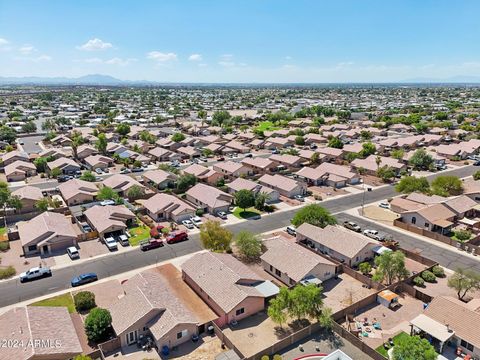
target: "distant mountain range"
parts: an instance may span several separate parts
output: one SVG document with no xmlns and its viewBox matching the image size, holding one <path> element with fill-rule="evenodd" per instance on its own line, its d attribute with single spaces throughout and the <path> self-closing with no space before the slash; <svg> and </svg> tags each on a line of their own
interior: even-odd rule
<svg viewBox="0 0 480 360">
<path fill-rule="evenodd" d="M 0 85 L 73 85 L 122 86 L 167 85 L 216 85 L 213 83 L 208 84 L 188 83 L 173 83 L 142 80 L 121 80 L 109 75 L 99 74 L 91 74 L 75 78 L 63 77 L 37 77 L 33 76 L 29 77 L 0 77 Z M 459 75 L 447 78 L 434 78 L 422 77 L 407 79 L 396 82 L 386 82 L 382 83 L 374 82 L 369 84 L 473 84 L 480 83 L 480 76 L 471 76 Z M 265 85 L 301 85 L 303 84 L 262 84 Z M 256 86 L 262 85 L 261 83 L 251 83 Z M 322 83 L 312 84 L 305 84 L 306 85 L 322 85 Z M 361 82 L 361 84 L 368 84 L 368 82 Z M 347 83 L 337 83 L 345 85 Z M 355 85 L 360 83 L 351 83 Z M 326 85 L 329 83 L 323 83 Z M 232 83 L 231 85 L 236 85 Z"/>
</svg>

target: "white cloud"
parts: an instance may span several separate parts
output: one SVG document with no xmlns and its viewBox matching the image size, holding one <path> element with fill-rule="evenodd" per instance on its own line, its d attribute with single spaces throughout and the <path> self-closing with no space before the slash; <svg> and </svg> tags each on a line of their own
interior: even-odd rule
<svg viewBox="0 0 480 360">
<path fill-rule="evenodd" d="M 147 58 L 150 59 L 160 62 L 165 62 L 175 60 L 177 59 L 177 55 L 174 53 L 164 53 L 157 51 L 152 51 L 147 54 Z"/>
<path fill-rule="evenodd" d="M 11 49 L 9 45 L 10 43 L 9 41 L 4 38 L 0 38 L 0 51 L 9 51 Z"/>
<path fill-rule="evenodd" d="M 31 45 L 26 44 L 24 45 L 18 49 L 20 53 L 21 53 L 25 55 L 31 54 L 32 52 L 36 51 L 35 47 Z"/>
<path fill-rule="evenodd" d="M 202 55 L 200 54 L 193 54 L 189 56 L 188 60 L 191 61 L 201 61 L 202 59 Z"/>
<path fill-rule="evenodd" d="M 200 63 L 199 62 L 198 67 L 206 67 L 209 65 L 205 63 Z"/>
<path fill-rule="evenodd" d="M 113 47 L 112 43 L 105 42 L 100 39 L 96 38 L 88 40 L 85 44 L 77 47 L 77 49 L 87 51 L 92 51 L 105 50 Z"/>
<path fill-rule="evenodd" d="M 105 61 L 105 64 L 122 66 L 126 66 L 133 62 L 137 61 L 137 59 L 133 58 L 131 58 L 123 59 L 116 57 Z"/>
<path fill-rule="evenodd" d="M 88 63 L 102 63 L 103 61 L 102 59 L 98 58 L 88 58 L 84 60 L 83 61 L 83 62 Z M 79 60 L 80 63 L 83 60 Z"/>
<path fill-rule="evenodd" d="M 17 60 L 33 62 L 37 63 L 40 62 L 47 62 L 52 60 L 52 57 L 48 55 L 42 54 L 42 55 L 35 57 L 16 57 L 13 59 Z"/>
</svg>

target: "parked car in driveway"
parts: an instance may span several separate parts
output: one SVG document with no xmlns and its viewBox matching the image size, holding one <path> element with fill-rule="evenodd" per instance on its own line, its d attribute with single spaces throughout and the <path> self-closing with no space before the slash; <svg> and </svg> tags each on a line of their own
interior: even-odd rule
<svg viewBox="0 0 480 360">
<path fill-rule="evenodd" d="M 349 221 L 345 221 L 343 224 L 345 228 L 358 232 L 361 232 L 361 227 L 357 224 L 353 222 Z"/>
<path fill-rule="evenodd" d="M 304 197 L 301 195 L 295 195 L 294 198 L 295 200 L 303 202 L 305 201 Z"/>
<path fill-rule="evenodd" d="M 118 236 L 117 240 L 121 245 L 125 247 L 130 245 L 129 242 L 128 237 L 124 234 L 122 234 Z"/>
<path fill-rule="evenodd" d="M 296 236 L 296 227 L 294 225 L 290 225 L 286 227 L 286 232 L 291 235 L 294 236 Z"/>
<path fill-rule="evenodd" d="M 112 237 L 108 237 L 104 239 L 105 244 L 110 251 L 118 250 L 117 244 L 116 240 Z"/>
<path fill-rule="evenodd" d="M 167 243 L 170 244 L 183 241 L 188 240 L 188 235 L 187 233 L 183 231 L 178 231 L 180 232 L 173 232 L 168 235 L 166 239 Z"/>
<path fill-rule="evenodd" d="M 50 268 L 46 267 L 34 267 L 24 272 L 19 275 L 20 281 L 22 283 L 29 281 L 40 279 L 40 278 L 52 276 L 52 273 Z"/>
<path fill-rule="evenodd" d="M 380 202 L 379 205 L 379 207 L 386 209 L 389 209 L 390 208 L 390 204 L 387 202 Z"/>
<path fill-rule="evenodd" d="M 194 225 L 192 221 L 188 220 L 183 220 L 182 223 L 187 229 L 193 229 L 194 227 Z"/>
<path fill-rule="evenodd" d="M 80 258 L 80 255 L 78 249 L 76 247 L 72 246 L 73 247 L 68 247 L 66 251 L 69 256 L 72 260 Z"/>
<path fill-rule="evenodd" d="M 226 213 L 222 211 L 221 211 L 217 213 L 217 216 L 221 218 L 222 219 L 226 220 L 227 218 L 227 213 Z"/>
<path fill-rule="evenodd" d="M 199 229 L 202 224 L 202 220 L 199 216 L 195 216 L 190 219 L 193 224 Z"/>
<path fill-rule="evenodd" d="M 140 248 L 142 251 L 146 251 L 157 248 L 162 247 L 164 244 L 162 239 L 148 239 L 150 240 L 146 240 L 140 243 Z"/>
<path fill-rule="evenodd" d="M 115 205 L 115 201 L 111 200 L 103 200 L 105 201 L 101 201 L 100 204 L 101 206 L 114 205 Z"/>
<path fill-rule="evenodd" d="M 97 274 L 93 273 L 87 273 L 77 276 L 73 277 L 71 281 L 71 286 L 74 287 L 79 286 L 93 282 L 97 281 L 99 279 L 98 278 Z"/>
<path fill-rule="evenodd" d="M 100 175 L 101 174 L 103 174 L 103 172 L 101 168 L 97 168 L 96 167 L 95 172 Z"/>
</svg>

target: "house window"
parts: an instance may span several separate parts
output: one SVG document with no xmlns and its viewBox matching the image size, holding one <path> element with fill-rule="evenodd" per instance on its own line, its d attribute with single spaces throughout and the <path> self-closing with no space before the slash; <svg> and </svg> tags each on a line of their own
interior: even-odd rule
<svg viewBox="0 0 480 360">
<path fill-rule="evenodd" d="M 273 269 L 273 266 L 271 264 L 270 266 L 270 270 L 272 273 Z"/>
<path fill-rule="evenodd" d="M 411 222 L 413 223 L 411 224 L 416 224 L 416 217 L 412 217 Z"/>
<path fill-rule="evenodd" d="M 280 278 L 281 274 L 281 271 L 280 271 L 277 269 L 275 269 L 275 273 L 277 277 L 278 275 Z"/>
<path fill-rule="evenodd" d="M 239 308 L 241 309 L 237 309 L 236 312 L 236 316 L 238 316 L 245 313 L 245 312 L 244 308 Z"/>
<path fill-rule="evenodd" d="M 460 345 L 470 351 L 473 351 L 474 350 L 474 346 L 471 344 L 463 340 L 462 339 Z"/>
<path fill-rule="evenodd" d="M 137 330 L 131 332 L 126 335 L 127 344 L 131 344 L 135 342 L 137 339 Z"/>
<path fill-rule="evenodd" d="M 427 223 L 426 222 L 424 226 L 427 228 L 429 228 L 429 224 Z"/>
<path fill-rule="evenodd" d="M 28 251 L 35 251 L 37 250 L 37 246 L 35 245 L 31 245 L 29 246 L 28 247 Z"/>
<path fill-rule="evenodd" d="M 144 326 L 143 329 L 144 332 L 148 330 L 148 327 L 146 326 Z"/>
<path fill-rule="evenodd" d="M 290 278 L 289 282 L 290 284 L 291 285 L 295 285 L 295 281 L 294 280 Z"/>
</svg>

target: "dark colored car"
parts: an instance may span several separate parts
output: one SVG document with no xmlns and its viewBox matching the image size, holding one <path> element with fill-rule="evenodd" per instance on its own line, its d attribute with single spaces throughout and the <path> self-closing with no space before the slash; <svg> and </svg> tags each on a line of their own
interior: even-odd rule
<svg viewBox="0 0 480 360">
<path fill-rule="evenodd" d="M 165 244 L 163 244 L 163 240 L 159 239 L 150 239 L 140 243 L 140 248 L 142 251 L 146 251 L 157 248 L 161 247 Z"/>
<path fill-rule="evenodd" d="M 145 170 L 142 168 L 135 168 L 131 169 L 131 172 L 134 173 L 138 172 L 142 172 Z"/>
<path fill-rule="evenodd" d="M 60 182 L 65 182 L 69 180 L 69 176 L 65 175 L 61 175 L 57 177 L 57 181 Z"/>
<path fill-rule="evenodd" d="M 74 287 L 86 284 L 97 281 L 99 279 L 98 278 L 97 274 L 93 273 L 86 273 L 72 278 L 71 282 L 71 286 Z"/>
<path fill-rule="evenodd" d="M 472 165 L 476 166 L 480 166 L 480 160 L 479 160 L 473 163 L 475 164 Z"/>
<path fill-rule="evenodd" d="M 178 232 L 173 232 L 169 234 L 166 240 L 168 244 L 170 244 L 183 241 L 188 240 L 188 235 L 185 231 L 182 231 Z"/>
</svg>

